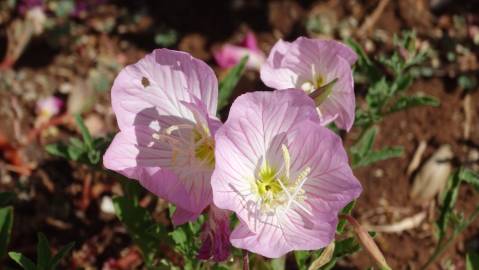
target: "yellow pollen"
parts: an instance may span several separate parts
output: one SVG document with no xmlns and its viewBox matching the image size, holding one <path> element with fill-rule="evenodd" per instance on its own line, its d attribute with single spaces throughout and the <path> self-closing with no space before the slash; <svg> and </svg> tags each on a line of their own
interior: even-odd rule
<svg viewBox="0 0 479 270">
<path fill-rule="evenodd" d="M 205 131 L 202 132 L 195 129 L 194 131 L 195 157 L 199 160 L 206 163 L 209 167 L 214 167 L 215 162 L 214 151 L 215 144 L 213 139 L 210 135 L 209 137 L 209 132 L 205 132 Z"/>
<path fill-rule="evenodd" d="M 306 181 L 311 170 L 307 167 L 301 171 L 299 173 L 294 179 L 290 178 L 290 168 L 291 164 L 290 155 L 288 149 L 285 145 L 282 145 L 283 159 L 283 165 L 279 170 L 265 162 L 262 165 L 252 183 L 252 190 L 259 198 L 259 203 L 258 208 L 263 212 L 275 212 L 279 208 L 283 209 L 286 211 L 293 205 L 298 207 L 309 213 L 309 212 L 302 204 L 305 198 L 305 193 L 302 187 Z"/>
</svg>

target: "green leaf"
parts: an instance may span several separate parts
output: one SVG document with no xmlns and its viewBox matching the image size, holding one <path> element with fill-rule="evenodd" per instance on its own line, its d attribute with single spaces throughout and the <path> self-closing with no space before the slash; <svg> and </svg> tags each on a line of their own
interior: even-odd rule
<svg viewBox="0 0 479 270">
<path fill-rule="evenodd" d="M 52 254 L 51 254 L 49 242 L 43 233 L 38 233 L 37 252 L 37 266 L 38 270 L 49 270 L 51 269 L 47 268 Z"/>
<path fill-rule="evenodd" d="M 61 143 L 53 143 L 55 144 L 50 144 L 45 146 L 45 150 L 50 154 L 54 156 L 63 157 L 61 158 L 69 159 L 68 147 L 65 144 Z"/>
<path fill-rule="evenodd" d="M 349 203 L 341 210 L 341 214 L 347 215 L 351 213 L 355 206 L 356 202 L 356 200 L 354 200 Z M 346 224 L 346 220 L 344 219 L 340 219 L 338 223 L 336 231 L 338 234 L 342 234 L 344 231 L 345 226 Z"/>
<path fill-rule="evenodd" d="M 462 180 L 457 171 L 448 179 L 448 187 L 445 194 L 442 204 L 439 217 L 437 221 L 437 225 L 439 230 L 439 236 L 442 237 L 445 233 L 447 226 L 454 209 L 455 204 L 457 200 L 460 184 Z"/>
<path fill-rule="evenodd" d="M 377 128 L 375 127 L 371 127 L 365 131 L 357 142 L 351 148 L 351 152 L 361 158 L 362 157 L 369 153 L 372 149 L 375 139 L 377 132 Z"/>
<path fill-rule="evenodd" d="M 478 174 L 473 171 L 466 169 L 461 169 L 459 175 L 459 176 L 461 179 L 463 181 L 473 186 L 476 191 L 479 191 L 479 174 Z"/>
<path fill-rule="evenodd" d="M 161 257 L 160 247 L 159 243 L 170 243 L 166 233 L 166 229 L 159 224 L 155 223 L 150 214 L 147 210 L 135 203 L 127 197 L 115 197 L 113 200 L 116 215 L 126 227 L 132 239 L 142 252 L 145 262 L 148 267 L 154 267 L 157 263 L 155 259 Z"/>
<path fill-rule="evenodd" d="M 389 148 L 385 148 L 381 150 L 377 151 L 374 151 L 369 153 L 361 159 L 358 163 L 354 164 L 353 163 L 353 167 L 357 167 L 366 166 L 376 162 L 392 158 L 399 157 L 401 156 L 403 152 L 403 148 L 401 147 L 393 147 Z"/>
<path fill-rule="evenodd" d="M 35 264 L 28 258 L 20 253 L 16 252 L 9 252 L 8 254 L 11 259 L 13 260 L 23 268 L 23 269 L 28 270 L 36 270 Z"/>
<path fill-rule="evenodd" d="M 334 258 L 338 258 L 355 253 L 361 249 L 360 245 L 354 237 L 350 237 L 345 239 L 337 241 L 336 241 L 335 245 L 335 249 L 333 255 Z"/>
<path fill-rule="evenodd" d="M 403 91 L 409 88 L 413 81 L 413 77 L 409 75 L 401 75 L 397 77 L 394 83 L 392 88 L 393 92 L 393 94 L 397 92 Z"/>
<path fill-rule="evenodd" d="M 69 145 L 67 149 L 68 157 L 68 159 L 76 161 L 78 161 L 83 154 L 85 153 L 85 149 L 74 147 L 76 146 L 70 145 Z"/>
<path fill-rule="evenodd" d="M 369 81 L 374 82 L 372 81 L 377 81 L 379 80 L 382 73 L 378 69 L 376 65 L 370 59 L 362 48 L 360 44 L 353 40 L 353 39 L 350 38 L 346 40 L 346 43 L 357 53 L 359 57 L 357 66 L 367 75 Z"/>
<path fill-rule="evenodd" d="M 413 107 L 426 105 L 431 106 L 439 106 L 439 102 L 435 97 L 429 96 L 404 96 L 399 98 L 393 106 L 389 109 L 389 113 L 395 112 L 407 109 Z"/>
<path fill-rule="evenodd" d="M 232 68 L 228 73 L 224 79 L 219 83 L 219 88 L 218 107 L 218 111 L 221 111 L 227 104 L 228 106 L 229 99 L 233 93 L 233 91 L 243 73 L 247 62 L 249 57 L 248 56 L 244 56 L 237 65 Z"/>
<path fill-rule="evenodd" d="M 171 238 L 172 238 L 176 245 L 182 246 L 183 245 L 188 241 L 186 233 L 182 228 L 180 229 L 174 230 L 174 231 L 170 233 Z"/>
<path fill-rule="evenodd" d="M 7 252 L 7 250 L 10 239 L 13 223 L 13 209 L 11 206 L 9 207 L 0 208 L 0 260 L 4 257 Z"/>
<path fill-rule="evenodd" d="M 75 117 L 76 122 L 79 128 L 83 138 L 83 140 L 88 149 L 92 149 L 93 145 L 93 140 L 90 133 L 84 123 L 83 120 L 79 114 L 76 114 Z"/>
<path fill-rule="evenodd" d="M 479 256 L 477 253 L 473 252 L 468 252 L 466 255 L 466 270 L 479 270 Z"/>
<path fill-rule="evenodd" d="M 299 270 L 303 270 L 307 269 L 307 263 L 310 257 L 311 257 L 311 253 L 307 251 L 295 251 L 294 253 L 296 264 L 297 265 Z"/>
<path fill-rule="evenodd" d="M 71 242 L 61 248 L 50 261 L 47 268 L 49 270 L 54 270 L 62 259 L 69 253 L 74 246 L 76 244 L 73 242 Z"/>
</svg>

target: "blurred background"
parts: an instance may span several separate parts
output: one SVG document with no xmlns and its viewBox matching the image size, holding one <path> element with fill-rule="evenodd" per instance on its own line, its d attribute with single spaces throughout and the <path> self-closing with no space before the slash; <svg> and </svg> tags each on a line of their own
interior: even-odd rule
<svg viewBox="0 0 479 270">
<path fill-rule="evenodd" d="M 123 66 L 135 62 L 155 48 L 165 47 L 188 52 L 211 65 L 220 79 L 224 77 L 228 69 L 239 61 L 235 53 L 227 54 L 226 47 L 251 53 L 247 69 L 236 88 L 232 98 L 246 91 L 267 89 L 259 79 L 258 68 L 277 39 L 293 40 L 300 36 L 356 40 L 371 58 L 378 58 L 395 50 L 394 36 L 413 29 L 417 35 L 416 46 L 427 53 L 427 58 L 414 70 L 416 79 L 408 91 L 412 93 L 423 93 L 436 97 L 440 102 L 439 107 L 419 107 L 392 114 L 379 124 L 376 146 L 401 145 L 404 149 L 402 156 L 354 170 L 364 188 L 353 214 L 366 228 L 377 231 L 376 240 L 393 269 L 416 269 L 428 259 L 436 242 L 434 224 L 437 217 L 438 198 L 449 174 L 456 168 L 464 166 L 477 171 L 479 166 L 479 1 L 425 0 L 390 0 L 264 1 L 257 0 L 205 1 L 183 0 L 165 1 L 63 0 L 0 0 L 0 190 L 15 193 L 11 201 L 15 211 L 10 248 L 34 258 L 37 231 L 44 232 L 54 249 L 73 241 L 77 242 L 70 257 L 61 267 L 67 269 L 133 269 L 141 267 L 141 257 L 114 213 L 112 197 L 123 192 L 120 184 L 108 175 L 81 163 L 60 158 L 46 151 L 47 145 L 81 136 L 73 116 L 80 113 L 88 130 L 94 138 L 110 138 L 117 130 L 109 94 L 112 81 Z M 468 250 L 479 251 L 479 222 L 476 221 L 456 240 L 432 269 L 465 269 L 465 255 Z M 467 215 L 479 204 L 479 198 L 470 186 L 460 186 L 457 207 Z M 336 269 L 363 269 L 372 264 L 364 252 L 341 260 Z M 152 195 L 145 195 L 140 203 L 152 210 L 157 221 L 169 224 L 164 204 L 156 203 Z M 361 85 L 361 78 L 357 78 L 356 92 L 359 106 L 364 103 L 364 89 Z M 347 146 L 360 134 L 354 131 L 343 136 Z M 431 158 L 448 159 L 447 163 L 437 167 L 428 163 Z M 3 265 L 14 267 L 13 261 L 4 257 Z M 227 116 L 227 106 L 222 112 L 223 119 Z"/>
</svg>

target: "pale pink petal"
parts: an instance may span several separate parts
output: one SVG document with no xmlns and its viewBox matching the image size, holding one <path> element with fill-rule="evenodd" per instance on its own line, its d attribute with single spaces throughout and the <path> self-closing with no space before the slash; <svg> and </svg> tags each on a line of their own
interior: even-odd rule
<svg viewBox="0 0 479 270">
<path fill-rule="evenodd" d="M 329 83 L 335 79 L 339 79 L 334 86 L 332 92 L 319 107 L 323 125 L 334 119 L 337 126 L 342 129 L 350 130 L 354 121 L 355 104 L 354 87 L 351 66 L 357 59 L 356 54 L 346 46 L 336 41 L 311 39 L 301 37 L 291 43 L 285 42 L 281 40 L 274 46 L 266 62 L 261 69 L 261 78 L 264 83 L 270 87 L 278 89 L 287 88 L 302 88 L 304 84 L 314 82 L 317 75 L 324 79 L 323 85 Z"/>
<path fill-rule="evenodd" d="M 263 158 L 276 159 L 276 153 L 281 151 L 281 146 L 288 133 L 300 122 L 309 119 L 319 121 L 313 101 L 301 90 L 290 89 L 282 91 L 247 93 L 237 98 L 231 107 L 228 119 L 225 123 L 216 133 L 216 147 L 215 151 L 216 165 L 212 178 L 212 183 L 215 205 L 221 208 L 235 211 L 246 222 L 255 219 L 251 214 L 255 212 L 254 208 L 256 204 L 254 197 L 250 192 L 251 186 L 249 180 L 254 179 L 255 170 L 260 166 Z"/>
<path fill-rule="evenodd" d="M 192 102 L 192 96 L 199 98 L 206 106 L 209 113 L 215 116 L 217 101 L 217 81 L 214 73 L 208 65 L 186 53 L 162 49 L 157 49 L 138 62 L 123 69 L 115 80 L 112 89 L 112 104 L 120 129 L 128 128 L 133 125 L 144 125 L 148 126 L 151 122 L 158 121 L 158 116 L 176 117 L 193 120 L 191 114 L 180 102 Z"/>
<path fill-rule="evenodd" d="M 103 163 L 106 168 L 116 171 L 130 178 L 139 179 L 145 168 L 152 167 L 157 167 L 168 164 L 171 156 L 171 150 L 168 146 L 154 140 L 153 137 L 154 130 L 146 127 L 138 126 L 140 127 L 131 127 L 123 130 L 116 135 L 103 157 Z"/>
<path fill-rule="evenodd" d="M 335 118 L 334 121 L 339 128 L 348 131 L 352 128 L 354 122 L 356 105 L 355 104 L 354 84 L 353 75 L 347 62 L 342 57 L 337 57 L 334 64 L 329 69 L 327 81 L 332 81 L 337 78 L 338 80 L 333 87 L 331 93 L 325 101 L 319 105 L 319 109 L 324 118 L 328 117 Z"/>
<path fill-rule="evenodd" d="M 176 208 L 176 209 L 172 216 L 172 221 L 175 226 L 177 226 L 185 223 L 188 222 L 196 220 L 201 213 L 202 212 L 195 212 L 197 213 L 190 212 L 181 208 L 177 207 Z"/>
<path fill-rule="evenodd" d="M 291 166 L 291 171 L 299 172 L 308 166 L 311 170 L 308 179 L 303 186 L 307 196 L 306 203 L 313 208 L 314 217 L 319 217 L 334 213 L 334 215 L 351 201 L 357 198 L 362 190 L 360 183 L 353 174 L 348 162 L 348 156 L 342 144 L 341 138 L 333 132 L 317 123 L 306 121 L 298 125 L 295 133 L 291 135 L 295 137 L 289 145 L 290 154 L 294 160 Z"/>
<path fill-rule="evenodd" d="M 270 87 L 274 89 L 280 89 L 295 88 L 298 75 L 294 73 L 294 71 L 289 69 L 283 65 L 284 59 L 291 46 L 291 43 L 284 41 L 280 39 L 276 43 L 271 50 L 266 61 L 262 66 L 260 72 L 260 76 L 263 83 Z"/>
<path fill-rule="evenodd" d="M 347 154 L 342 146 L 340 137 L 321 125 L 317 117 L 316 109 L 304 92 L 299 90 L 285 90 L 272 92 L 252 93 L 239 97 L 232 106 L 229 118 L 216 134 L 216 167 L 212 177 L 213 201 L 218 207 L 234 211 L 242 222 L 232 233 L 230 238 L 233 245 L 271 258 L 277 258 L 292 250 L 315 250 L 328 245 L 334 238 L 338 217 L 338 212 L 348 203 L 359 196 L 361 187 L 348 164 Z M 261 208 L 260 196 L 254 191 L 257 170 L 265 160 L 275 168 L 279 168 L 284 165 L 283 144 L 288 149 L 290 158 L 289 177 L 283 178 L 284 184 L 290 187 L 288 200 L 274 210 L 265 212 Z"/>
</svg>

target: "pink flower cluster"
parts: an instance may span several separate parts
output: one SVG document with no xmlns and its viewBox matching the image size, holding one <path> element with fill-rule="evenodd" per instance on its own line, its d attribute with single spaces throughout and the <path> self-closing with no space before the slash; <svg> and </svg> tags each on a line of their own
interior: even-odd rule
<svg viewBox="0 0 479 270">
<path fill-rule="evenodd" d="M 138 62 L 123 69 L 115 80 L 112 89 L 112 103 L 120 131 L 115 137 L 104 157 L 105 167 L 137 180 L 148 190 L 177 206 L 172 220 L 175 225 L 194 220 L 208 208 L 208 217 L 201 237 L 204 244 L 199 252 L 199 258 L 220 261 L 228 258 L 230 245 L 273 258 L 279 257 L 292 250 L 312 250 L 324 247 L 333 241 L 338 220 L 338 211 L 361 194 L 361 185 L 353 174 L 340 138 L 324 126 L 331 122 L 348 131 L 353 124 L 355 102 L 351 66 L 356 60 L 355 52 L 335 41 L 300 38 L 291 43 L 280 40 L 274 47 L 266 61 L 261 67 L 261 78 L 266 85 L 276 90 L 251 92 L 238 97 L 232 104 L 228 118 L 224 124 L 216 117 L 218 85 L 214 72 L 203 62 L 185 53 L 164 49 L 157 49 Z M 230 232 L 230 211 L 235 213 L 240 223 Z"/>
</svg>

